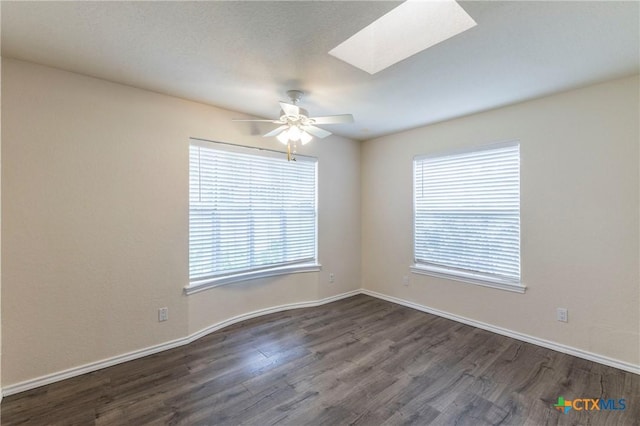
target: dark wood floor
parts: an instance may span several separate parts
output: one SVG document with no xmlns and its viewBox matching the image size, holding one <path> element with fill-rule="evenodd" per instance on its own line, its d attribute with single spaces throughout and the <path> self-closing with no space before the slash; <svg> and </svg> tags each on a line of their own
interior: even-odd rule
<svg viewBox="0 0 640 426">
<path fill-rule="evenodd" d="M 319 307 L 288 311 L 246 321 L 209 335 L 189 345 L 5 398 L 1 404 L 2 425 L 26 424 L 131 425 L 157 424 L 210 425 L 371 425 L 426 424 L 443 425 L 640 425 L 640 376 L 566 355 L 370 297 L 360 295 Z M 583 398 L 626 399 L 626 410 L 575 411 L 563 414 L 552 407 L 560 396 L 566 399 Z"/>
</svg>

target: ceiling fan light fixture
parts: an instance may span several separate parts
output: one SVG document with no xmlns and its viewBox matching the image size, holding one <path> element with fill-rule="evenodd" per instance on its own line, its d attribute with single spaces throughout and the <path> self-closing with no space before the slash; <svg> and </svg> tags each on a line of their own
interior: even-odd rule
<svg viewBox="0 0 640 426">
<path fill-rule="evenodd" d="M 294 141 L 299 141 L 302 133 L 299 127 L 297 126 L 291 126 L 288 131 L 288 136 L 289 140 Z"/>
<path fill-rule="evenodd" d="M 310 134 L 305 131 L 302 131 L 300 136 L 300 140 L 303 146 L 304 145 L 305 145 L 313 139 L 313 138 Z"/>
<path fill-rule="evenodd" d="M 276 138 L 282 143 L 282 144 L 287 145 L 289 141 L 289 132 L 290 131 L 286 130 L 278 134 Z"/>
</svg>

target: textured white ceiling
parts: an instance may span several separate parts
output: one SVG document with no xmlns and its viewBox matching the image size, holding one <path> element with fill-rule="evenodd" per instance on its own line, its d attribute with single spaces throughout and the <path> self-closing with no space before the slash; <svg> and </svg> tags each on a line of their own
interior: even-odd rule
<svg viewBox="0 0 640 426">
<path fill-rule="evenodd" d="M 267 118 L 278 116 L 278 100 L 286 100 L 285 90 L 301 89 L 308 93 L 300 104 L 313 115 L 353 113 L 356 123 L 327 126 L 330 131 L 357 139 L 365 139 L 440 121 L 616 77 L 640 72 L 640 2 L 460 2 L 479 25 L 372 76 L 329 55 L 328 51 L 394 7 L 398 2 L 368 1 L 340 2 L 328 1 L 240 2 L 2 2 L 2 55 L 43 64 Z"/>
</svg>

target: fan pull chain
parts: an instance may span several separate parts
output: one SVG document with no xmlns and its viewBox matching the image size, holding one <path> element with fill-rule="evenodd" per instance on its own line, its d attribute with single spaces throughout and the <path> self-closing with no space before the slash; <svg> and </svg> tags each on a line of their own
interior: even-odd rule
<svg viewBox="0 0 640 426">
<path fill-rule="evenodd" d="M 291 142 L 290 142 L 288 143 L 287 144 L 287 160 L 290 161 L 296 161 L 295 155 L 297 152 L 297 146 L 296 142 L 293 142 L 293 152 L 291 146 Z"/>
</svg>

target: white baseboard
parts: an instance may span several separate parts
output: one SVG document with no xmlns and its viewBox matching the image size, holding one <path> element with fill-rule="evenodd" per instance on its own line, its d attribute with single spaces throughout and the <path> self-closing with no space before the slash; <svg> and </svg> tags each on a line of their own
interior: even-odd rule
<svg viewBox="0 0 640 426">
<path fill-rule="evenodd" d="M 3 395 L 7 396 L 33 389 L 42 386 L 95 371 L 108 367 L 154 354 L 186 344 L 186 338 L 182 338 L 123 354 L 106 359 L 71 368 L 7 386 L 3 388 Z"/>
<path fill-rule="evenodd" d="M 267 308 L 236 316 L 205 328 L 195 333 L 185 337 L 113 357 L 32 379 L 7 386 L 3 388 L 0 395 L 8 396 L 49 384 L 95 371 L 108 367 L 188 344 L 206 335 L 238 322 L 264 315 L 294 309 L 318 306 L 362 293 L 360 289 L 348 292 L 314 301 L 299 302 Z"/>
<path fill-rule="evenodd" d="M 288 310 L 301 308 L 314 307 L 329 303 L 356 295 L 361 294 L 361 289 L 348 292 L 314 301 L 292 303 L 263 309 L 236 316 L 226 320 L 207 327 L 193 334 L 186 338 L 187 342 L 185 343 L 190 343 L 206 335 L 228 326 L 242 321 L 269 314 Z"/>
<path fill-rule="evenodd" d="M 579 349 L 558 343 L 539 338 L 496 326 L 425 306 L 412 302 L 366 289 L 362 289 L 361 293 L 384 300 L 455 321 L 519 340 L 591 361 L 609 366 L 640 375 L 640 366 Z"/>
<path fill-rule="evenodd" d="M 293 309 L 318 306 L 360 294 L 364 294 L 421 311 L 442 317 L 502 335 L 595 362 L 640 375 L 640 366 L 532 336 L 460 316 L 405 300 L 366 289 L 359 289 L 314 301 L 299 302 L 267 308 L 236 316 L 212 325 L 185 337 L 124 354 L 69 369 L 7 386 L 0 390 L 0 402 L 3 396 L 11 395 L 84 374 L 188 344 L 206 335 L 233 324 L 260 316 Z"/>
</svg>

